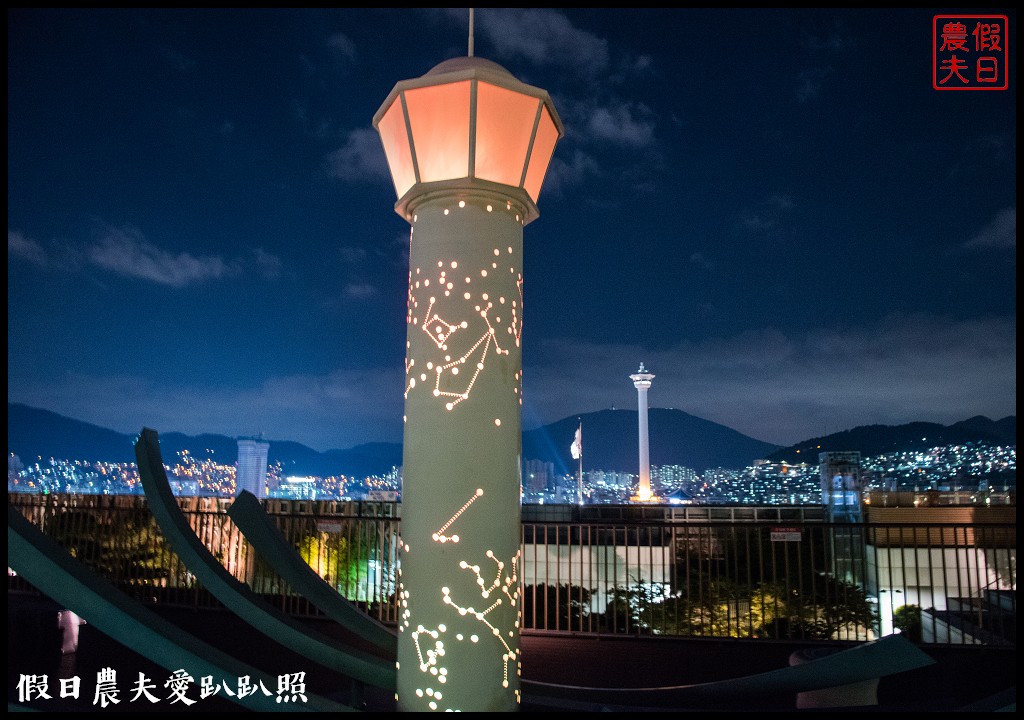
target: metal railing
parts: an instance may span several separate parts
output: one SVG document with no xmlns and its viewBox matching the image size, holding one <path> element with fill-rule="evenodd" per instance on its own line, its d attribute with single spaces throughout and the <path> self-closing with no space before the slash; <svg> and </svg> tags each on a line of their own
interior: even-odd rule
<svg viewBox="0 0 1024 720">
<path fill-rule="evenodd" d="M 690 507 L 524 506 L 521 582 L 523 586 L 523 629 L 529 632 L 642 634 L 705 637 L 866 640 L 898 630 L 924 642 L 951 644 L 1015 644 L 1016 524 L 973 516 L 971 522 L 838 524 L 826 522 L 821 507 Z M 120 588 L 143 601 L 193 607 L 217 607 L 170 549 L 140 496 L 10 495 L 8 501 L 77 557 Z M 400 506 L 395 503 L 269 500 L 265 508 L 309 565 L 341 594 L 384 623 L 395 623 Z M 195 533 L 232 574 L 285 611 L 299 617 L 320 615 L 251 549 L 225 512 L 230 499 L 178 498 Z M 9 579 L 9 591 L 29 590 L 16 576 Z"/>
<path fill-rule="evenodd" d="M 218 601 L 202 587 L 166 542 L 143 496 L 60 495 L 11 494 L 8 501 L 77 558 L 119 588 L 142 601 L 194 608 L 220 608 Z M 342 595 L 382 622 L 394 624 L 398 618 L 394 596 L 399 522 L 395 504 L 324 501 L 270 501 L 266 508 L 284 534 L 315 571 Z M 297 616 L 317 617 L 322 614 L 302 596 L 292 591 L 287 582 L 251 548 L 226 512 L 231 499 L 182 497 L 177 500 L 195 534 L 234 577 L 250 585 L 252 589 L 284 612 Z M 9 589 L 19 591 L 28 588 L 18 577 L 9 579 Z"/>
</svg>

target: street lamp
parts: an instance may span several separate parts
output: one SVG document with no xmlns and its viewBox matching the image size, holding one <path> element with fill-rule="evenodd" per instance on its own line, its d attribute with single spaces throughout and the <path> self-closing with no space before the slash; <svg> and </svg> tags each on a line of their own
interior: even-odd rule
<svg viewBox="0 0 1024 720">
<path fill-rule="evenodd" d="M 397 703 L 400 710 L 514 710 L 519 702 L 521 590 L 520 530 L 523 277 L 522 270 L 523 227 L 538 216 L 536 201 L 555 146 L 564 130 L 546 91 L 522 83 L 497 64 L 474 56 L 444 61 L 422 77 L 397 83 L 374 117 L 396 189 L 395 211 L 411 224 L 407 322 Z"/>
</svg>

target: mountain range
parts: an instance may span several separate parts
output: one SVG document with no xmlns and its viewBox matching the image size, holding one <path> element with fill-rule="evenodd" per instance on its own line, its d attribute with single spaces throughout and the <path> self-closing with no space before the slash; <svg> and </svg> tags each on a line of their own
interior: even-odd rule
<svg viewBox="0 0 1024 720">
<path fill-rule="evenodd" d="M 826 450 L 857 450 L 866 455 L 969 442 L 1016 445 L 1015 415 L 996 421 L 980 416 L 947 426 L 920 422 L 894 426 L 875 425 L 859 427 L 782 448 L 750 437 L 728 427 L 677 410 L 652 408 L 649 413 L 650 458 L 653 465 L 676 464 L 702 471 L 710 467 L 742 468 L 761 458 L 791 462 L 817 462 L 817 453 Z M 523 458 L 555 463 L 556 472 L 572 471 L 577 467 L 569 449 L 578 427 L 582 424 L 583 468 L 635 472 L 637 464 L 637 412 L 626 410 L 604 410 L 570 417 L 523 433 Z M 8 403 L 8 451 L 27 463 L 43 458 L 73 459 L 114 462 L 134 462 L 133 436 L 18 403 Z M 372 443 L 321 452 L 292 441 L 270 440 L 269 462 L 281 462 L 285 475 L 346 475 L 363 476 L 384 473 L 402 464 L 402 446 L 398 443 Z M 182 450 L 199 459 L 210 457 L 221 464 L 233 464 L 237 458 L 237 438 L 215 434 L 190 436 L 175 432 L 160 432 L 163 457 L 170 463 Z"/>
<path fill-rule="evenodd" d="M 578 427 L 582 426 L 583 465 L 585 470 L 594 469 L 636 473 L 638 465 L 638 419 L 636 411 L 609 409 L 568 418 L 523 433 L 523 457 L 554 463 L 556 472 L 574 471 L 577 465 L 570 455 L 570 446 Z M 650 460 L 653 465 L 682 465 L 702 471 L 710 467 L 744 467 L 778 449 L 775 445 L 752 438 L 725 426 L 689 414 L 681 410 L 652 408 L 648 415 Z"/>
<path fill-rule="evenodd" d="M 8 403 L 8 452 L 17 454 L 24 464 L 42 458 L 75 459 L 112 462 L 135 462 L 134 445 L 136 435 L 126 434 L 22 404 Z M 298 442 L 271 440 L 268 459 L 271 464 L 281 461 L 284 475 L 315 475 L 323 477 L 340 474 L 363 476 L 385 473 L 402 464 L 402 445 L 397 443 L 368 443 L 345 450 L 331 450 L 320 452 Z M 186 451 L 197 459 L 211 458 L 220 464 L 234 464 L 238 455 L 237 438 L 216 434 L 191 436 L 176 432 L 159 432 L 161 451 L 165 461 L 172 464 L 179 452 Z"/>
<path fill-rule="evenodd" d="M 772 453 L 767 459 L 775 461 L 817 463 L 817 453 L 825 451 L 858 450 L 864 457 L 889 453 L 918 451 L 941 445 L 957 445 L 972 442 L 983 442 L 995 445 L 1016 445 L 1016 416 L 1009 416 L 997 421 L 983 416 L 976 416 L 947 426 L 935 423 L 916 422 L 894 426 L 884 425 L 865 425 L 826 436 L 808 440 Z"/>
</svg>

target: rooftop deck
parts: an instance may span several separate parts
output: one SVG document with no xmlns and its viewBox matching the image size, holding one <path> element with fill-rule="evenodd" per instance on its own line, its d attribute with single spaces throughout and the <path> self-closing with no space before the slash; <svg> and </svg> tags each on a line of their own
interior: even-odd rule
<svg viewBox="0 0 1024 720">
<path fill-rule="evenodd" d="M 811 648 L 847 648 L 851 643 L 771 641 L 734 639 L 690 639 L 636 636 L 577 635 L 527 632 L 523 634 L 524 680 L 598 687 L 645 687 L 702 683 L 751 675 L 789 666 L 791 654 Z M 118 671 L 123 702 L 104 711 L 173 711 L 162 684 L 169 673 L 87 625 L 82 626 L 79 651 L 66 657 L 59 652 L 59 633 L 54 622 L 57 606 L 46 599 L 19 594 L 9 596 L 8 625 L 8 677 L 9 701 L 15 700 L 19 674 L 47 674 L 53 690 L 59 678 L 77 675 L 82 679 L 83 696 L 77 701 L 54 699 L 32 703 L 39 710 L 74 711 L 94 709 L 92 691 L 97 672 L 108 666 Z M 1007 690 L 1014 691 L 1006 702 L 1015 702 L 1016 666 L 1015 648 L 975 646 L 927 646 L 924 651 L 937 662 L 933 665 L 880 679 L 877 706 L 850 708 L 859 711 L 898 711 L 943 712 L 963 708 Z M 345 703 L 354 700 L 351 680 L 310 663 L 288 649 L 273 644 L 226 611 L 214 609 L 159 608 L 159 613 L 184 629 L 272 674 L 306 671 L 309 690 Z M 796 711 L 796 696 L 791 693 L 749 701 L 722 697 L 713 702 L 694 703 L 690 709 L 730 710 L 741 712 Z M 161 703 L 129 702 L 131 685 L 141 671 L 158 685 Z M 356 703 L 366 710 L 393 711 L 393 699 L 383 692 L 365 689 Z M 216 697 L 200 700 L 193 710 L 235 712 L 239 708 Z M 302 621 L 320 631 L 344 637 L 331 622 L 306 618 Z M 534 705 L 526 693 L 523 711 L 540 711 L 546 708 Z M 188 694 L 198 700 L 198 686 Z"/>
<path fill-rule="evenodd" d="M 1005 691 L 992 705 L 1015 703 L 1015 515 L 975 507 L 965 517 L 873 513 L 864 525 L 828 523 L 817 508 L 545 508 L 524 517 L 524 681 L 599 688 L 681 686 L 739 678 L 789 667 L 796 652 L 850 649 L 901 626 L 935 662 L 931 666 L 880 677 L 874 709 L 938 711 L 964 707 Z M 305 671 L 310 692 L 368 709 L 392 710 L 393 700 L 386 691 L 361 688 L 346 677 L 317 666 L 244 624 L 201 587 L 162 539 L 143 498 L 53 497 L 11 498 L 10 503 L 92 569 L 184 630 L 272 675 Z M 296 507 L 268 504 L 269 515 L 323 581 L 385 623 L 394 617 L 392 577 L 399 508 L 391 504 L 304 503 Z M 89 708 L 96 673 L 105 666 L 118 670 L 124 697 L 140 671 L 156 682 L 168 673 L 89 625 L 82 626 L 78 652 L 61 656 L 56 614 L 62 607 L 37 593 L 19 577 L 9 576 L 9 700 L 17 700 L 17 684 L 22 674 L 47 675 L 54 691 L 62 677 L 81 677 L 83 698 L 40 700 L 35 706 L 52 710 Z M 259 559 L 224 511 L 226 502 L 179 499 L 192 531 L 230 573 L 305 626 L 371 653 L 374 647 L 328 620 Z M 687 697 L 686 708 L 755 711 L 796 709 L 796 694 L 788 691 L 761 697 Z M 237 710 L 212 696 L 195 709 Z M 548 706 L 525 691 L 524 710 L 541 710 Z M 907 627 L 906 606 L 917 610 Z M 175 709 L 164 701 L 151 710 Z M 633 708 L 651 705 L 633 697 Z M 140 706 L 126 702 L 107 710 Z"/>
</svg>

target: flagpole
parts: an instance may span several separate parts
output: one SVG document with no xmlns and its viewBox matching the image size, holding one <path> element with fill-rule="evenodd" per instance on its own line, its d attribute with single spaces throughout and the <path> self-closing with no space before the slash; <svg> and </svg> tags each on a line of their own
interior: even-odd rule
<svg viewBox="0 0 1024 720">
<path fill-rule="evenodd" d="M 578 504 L 583 505 L 583 487 L 582 464 L 582 443 L 580 440 L 579 466 L 578 477 Z M 578 430 L 580 439 L 582 435 L 582 424 L 580 419 L 579 429 Z"/>
<path fill-rule="evenodd" d="M 569 449 L 573 459 L 577 459 L 579 462 L 577 486 L 577 503 L 582 506 L 583 500 L 582 454 L 582 419 L 578 418 L 579 424 L 574 439 Z"/>
</svg>

